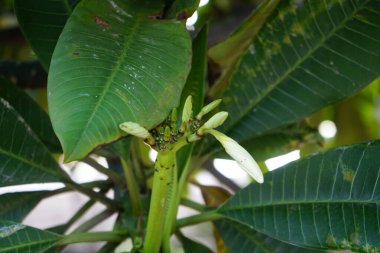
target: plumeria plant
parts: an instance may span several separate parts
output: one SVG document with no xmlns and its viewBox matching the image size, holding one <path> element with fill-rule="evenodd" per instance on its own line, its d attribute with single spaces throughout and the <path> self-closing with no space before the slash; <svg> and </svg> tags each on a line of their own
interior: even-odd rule
<svg viewBox="0 0 380 253">
<path fill-rule="evenodd" d="M 42 253 L 75 252 L 72 244 L 85 243 L 81 252 L 127 252 L 158 253 L 181 252 L 279 253 L 283 252 L 314 253 L 332 250 L 373 253 L 380 252 L 380 160 L 379 123 L 375 116 L 378 110 L 380 61 L 380 0 L 262 0 L 256 1 L 200 0 L 14 0 L 5 2 L 0 10 L 16 16 L 18 22 L 0 22 L 0 200 L 0 252 Z M 41 201 L 67 192 L 83 194 L 88 199 L 68 220 L 50 227 L 31 225 L 27 217 Z M 107 179 L 78 183 L 70 169 L 62 169 L 67 162 L 86 163 Z M 301 158 L 274 170 L 264 161 L 295 150 L 301 153 Z M 333 120 L 339 129 L 333 139 L 322 138 L 317 127 L 325 119 Z M 247 184 L 228 176 L 223 170 L 238 174 L 241 167 Z M 62 187 L 54 190 L 40 190 L 45 183 L 61 183 Z M 112 222 L 112 230 L 93 229 L 107 219 Z M 224 170 L 216 169 L 216 159 L 233 160 L 238 167 L 230 167 L 231 161 L 223 160 Z M 90 210 L 95 204 L 101 204 L 102 211 L 87 219 Z M 226 20 L 235 20 L 234 31 L 219 26 Z M 206 239 L 199 225 L 205 222 L 212 231 Z M 197 224 L 198 235 L 192 235 L 184 228 Z M 180 206 L 194 210 L 192 215 L 184 215 Z M 196 187 L 202 195 L 196 198 L 189 189 Z M 148 155 L 154 150 L 158 154 L 154 162 Z M 87 245 L 100 241 L 95 251 Z M 100 156 L 107 161 L 107 166 L 98 162 Z M 25 184 L 37 190 L 23 191 Z M 224 35 L 223 39 L 216 39 L 215 33 Z M 211 178 L 208 183 L 202 176 L 206 174 Z"/>
</svg>

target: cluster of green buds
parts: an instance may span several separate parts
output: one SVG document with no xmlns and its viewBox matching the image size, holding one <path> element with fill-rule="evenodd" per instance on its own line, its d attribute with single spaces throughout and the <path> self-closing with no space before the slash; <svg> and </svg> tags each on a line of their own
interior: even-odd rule
<svg viewBox="0 0 380 253">
<path fill-rule="evenodd" d="M 138 124 L 133 122 L 127 122 L 120 124 L 120 128 L 127 133 L 138 137 L 145 140 L 146 143 L 159 152 L 177 150 L 188 143 L 194 142 L 209 134 L 213 136 L 219 141 L 226 151 L 240 166 L 244 170 L 255 180 L 260 183 L 264 181 L 262 173 L 257 163 L 247 151 L 233 139 L 214 129 L 221 126 L 228 117 L 228 113 L 223 111 L 215 114 L 202 125 L 202 118 L 217 107 L 220 103 L 221 99 L 216 100 L 202 108 L 200 112 L 194 117 L 192 107 L 192 99 L 190 95 L 186 100 L 184 106 L 182 113 L 181 121 L 178 123 L 177 110 L 173 109 L 171 115 L 162 123 L 153 129 L 149 131 Z"/>
</svg>

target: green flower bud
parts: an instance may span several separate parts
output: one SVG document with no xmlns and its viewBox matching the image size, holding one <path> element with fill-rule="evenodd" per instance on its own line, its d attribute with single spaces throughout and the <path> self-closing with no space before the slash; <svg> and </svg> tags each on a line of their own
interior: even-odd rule
<svg viewBox="0 0 380 253">
<path fill-rule="evenodd" d="M 192 97 L 190 96 L 188 96 L 186 100 L 183 108 L 182 117 L 182 122 L 185 123 L 186 123 L 191 119 L 192 115 Z"/>
<path fill-rule="evenodd" d="M 218 99 L 214 101 L 203 107 L 196 117 L 197 120 L 201 120 L 204 115 L 208 113 L 214 109 L 221 103 L 222 99 Z"/>
<path fill-rule="evenodd" d="M 119 127 L 124 131 L 129 134 L 137 137 L 143 139 L 147 139 L 149 144 L 152 145 L 154 145 L 154 139 L 150 133 L 149 134 L 148 130 L 141 126 L 137 123 L 133 122 L 125 122 L 119 125 Z"/>
<path fill-rule="evenodd" d="M 164 139 L 165 141 L 169 141 L 171 137 L 171 131 L 169 126 L 166 126 L 164 132 Z"/>
</svg>

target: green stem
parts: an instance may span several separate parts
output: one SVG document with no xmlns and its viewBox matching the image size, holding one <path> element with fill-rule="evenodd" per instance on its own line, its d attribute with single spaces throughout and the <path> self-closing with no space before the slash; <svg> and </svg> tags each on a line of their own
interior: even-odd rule
<svg viewBox="0 0 380 253">
<path fill-rule="evenodd" d="M 103 174 L 104 174 L 110 178 L 113 182 L 121 188 L 123 188 L 124 183 L 120 176 L 114 171 L 111 169 L 106 168 L 104 167 L 93 159 L 89 157 L 83 159 L 83 161 L 92 167 L 96 170 Z"/>
<path fill-rule="evenodd" d="M 138 215 L 142 214 L 142 205 L 139 192 L 139 188 L 136 182 L 135 176 L 133 172 L 129 166 L 128 167 L 128 162 L 123 158 L 121 158 L 121 162 L 124 173 L 125 178 L 129 196 L 131 201 L 133 214 Z"/>
<path fill-rule="evenodd" d="M 92 199 L 90 199 L 85 203 L 65 225 L 65 231 L 66 231 L 81 217 L 96 203 L 96 201 Z M 104 194 L 105 193 L 110 189 L 108 187 L 100 190 L 100 193 Z"/>
<path fill-rule="evenodd" d="M 59 241 L 57 245 L 59 246 L 71 244 L 75 243 L 92 242 L 106 241 L 111 242 L 119 242 L 125 239 L 126 233 L 124 232 L 118 232 L 112 231 L 114 232 L 102 232 L 80 233 L 76 233 L 70 234 L 66 236 L 60 241 Z"/>
<path fill-rule="evenodd" d="M 105 210 L 100 213 L 96 215 L 87 221 L 82 224 L 73 231 L 77 233 L 87 231 L 89 230 L 112 215 L 113 213 L 113 212 L 109 210 Z"/>
<path fill-rule="evenodd" d="M 65 230 L 69 229 L 75 222 L 95 204 L 95 201 L 93 200 L 89 200 L 84 204 L 66 224 L 65 226 L 66 228 Z"/>
<path fill-rule="evenodd" d="M 205 212 L 200 214 L 184 218 L 178 220 L 176 224 L 176 229 L 180 228 L 204 222 L 216 220 L 223 218 L 223 216 L 217 213 L 216 214 L 216 210 L 212 210 L 212 211 Z"/>
<path fill-rule="evenodd" d="M 110 199 L 109 199 L 103 195 L 96 192 L 91 189 L 85 187 L 81 185 L 74 182 L 74 181 L 70 181 L 66 183 L 67 187 L 72 188 L 86 195 L 92 199 L 96 199 L 97 200 L 103 204 L 108 208 L 115 211 L 119 211 L 121 208 L 121 207 L 117 202 Z"/>
<path fill-rule="evenodd" d="M 182 205 L 193 209 L 201 212 L 205 210 L 208 207 L 206 206 L 201 204 L 188 199 L 181 199 L 180 204 L 182 204 Z"/>
<path fill-rule="evenodd" d="M 172 184 L 169 191 L 168 198 L 169 200 L 167 217 L 165 221 L 165 224 L 163 234 L 163 241 L 162 239 L 163 247 L 163 252 L 168 253 L 170 253 L 170 239 L 176 219 L 178 207 L 177 199 L 178 193 L 178 180 L 177 182 L 178 175 L 176 163 L 172 170 L 172 174 L 171 176 L 172 180 Z"/>
<path fill-rule="evenodd" d="M 163 249 L 165 253 L 170 253 L 170 239 L 171 235 L 174 230 L 174 227 L 178 210 L 180 203 L 182 193 L 186 185 L 188 176 L 191 171 L 190 161 L 191 155 L 193 150 L 194 144 L 191 144 L 188 148 L 187 156 L 185 158 L 186 160 L 182 169 L 182 170 L 178 185 L 176 183 L 175 193 L 171 202 L 169 211 L 167 224 L 165 225 L 165 229 L 163 237 Z M 177 173 L 175 177 L 177 180 Z"/>
<path fill-rule="evenodd" d="M 173 175 L 172 171 L 176 166 L 176 151 L 168 151 L 166 152 L 158 152 L 157 159 L 155 165 L 155 172 L 153 180 L 152 194 L 150 204 L 147 227 L 147 230 L 145 238 L 143 252 L 146 253 L 158 253 L 160 250 L 165 221 L 168 211 L 168 197 L 173 180 Z"/>
</svg>

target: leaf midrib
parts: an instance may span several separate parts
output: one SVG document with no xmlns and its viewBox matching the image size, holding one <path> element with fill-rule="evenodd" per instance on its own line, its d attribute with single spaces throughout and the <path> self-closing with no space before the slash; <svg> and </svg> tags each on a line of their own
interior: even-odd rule
<svg viewBox="0 0 380 253">
<path fill-rule="evenodd" d="M 17 249 L 15 250 L 21 249 L 25 247 L 28 247 L 44 243 L 53 242 L 55 243 L 48 248 L 52 247 L 56 242 L 57 242 L 63 238 L 49 238 L 49 239 L 29 242 L 24 244 L 13 245 L 9 247 L 1 249 L 0 248 L 0 252 L 7 252 L 8 250 Z M 27 233 L 28 235 L 28 232 Z"/>
<path fill-rule="evenodd" d="M 18 156 L 13 153 L 12 153 L 0 148 L 0 154 L 2 153 L 6 155 L 7 156 L 11 157 L 24 163 L 36 168 L 45 172 L 51 175 L 53 175 L 59 178 L 63 178 L 61 174 L 57 172 L 57 173 L 53 171 L 48 169 L 49 168 L 44 167 L 39 164 L 35 163 L 20 156 Z"/>
<path fill-rule="evenodd" d="M 380 205 L 380 200 L 361 200 L 363 201 L 357 200 L 339 200 L 335 201 L 333 200 L 329 201 L 325 200 L 306 200 L 308 201 L 301 202 L 299 201 L 295 202 L 287 201 L 279 203 L 273 204 L 269 203 L 260 205 L 251 205 L 235 206 L 231 208 L 224 208 L 224 206 L 221 206 L 218 211 L 220 212 L 239 211 L 243 210 L 244 209 L 248 209 L 261 208 L 271 206 L 277 206 L 296 205 L 300 205 L 321 204 L 371 204 Z"/>
<path fill-rule="evenodd" d="M 291 68 L 283 74 L 281 78 L 277 79 L 277 81 L 273 83 L 273 85 L 261 94 L 261 99 L 249 106 L 245 113 L 238 117 L 233 124 L 232 124 L 225 130 L 228 132 L 241 122 L 240 121 L 249 114 L 249 112 L 253 110 L 257 104 L 258 104 L 270 93 L 277 87 L 293 72 L 303 63 L 316 51 L 324 45 L 326 41 L 330 39 L 337 31 L 344 27 L 346 23 L 350 20 L 360 11 L 361 11 L 368 2 L 368 0 L 356 6 L 356 10 L 351 13 L 351 15 L 347 16 L 339 25 L 334 27 L 331 32 L 324 36 L 320 43 L 318 43 L 306 54 L 298 60 L 295 63 Z M 239 64 L 241 63 L 243 57 L 240 57 Z M 297 22 L 298 24 L 298 19 Z"/>
<path fill-rule="evenodd" d="M 105 85 L 104 86 L 103 91 L 96 104 L 86 124 L 82 130 L 82 131 L 73 149 L 71 153 L 67 155 L 66 161 L 70 161 L 73 154 L 75 154 L 78 148 L 80 148 L 79 144 L 82 140 L 86 131 L 95 115 L 98 109 L 102 103 L 112 84 L 114 80 L 116 75 L 121 68 L 121 66 L 129 50 L 139 26 L 140 26 L 141 22 L 141 18 L 139 17 L 138 17 L 135 22 L 130 31 L 131 31 L 128 36 L 125 36 L 124 42 L 124 46 L 122 50 L 119 58 L 114 69 L 108 79 Z"/>
</svg>

